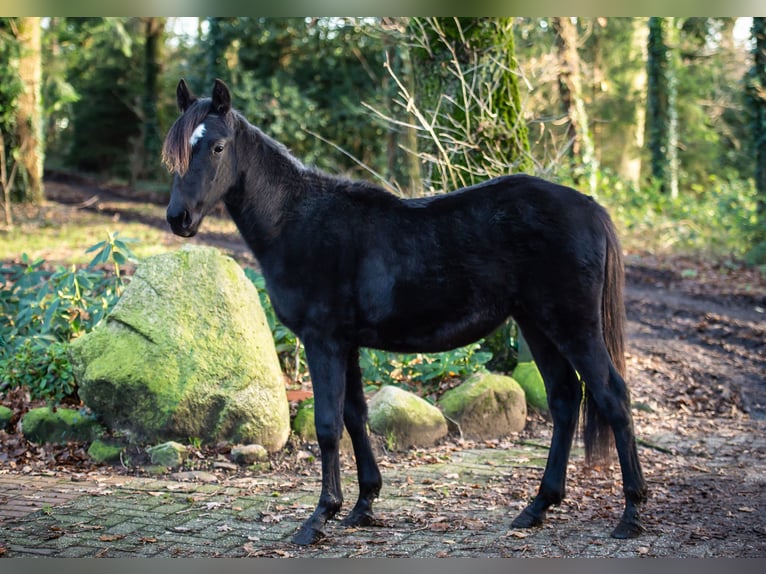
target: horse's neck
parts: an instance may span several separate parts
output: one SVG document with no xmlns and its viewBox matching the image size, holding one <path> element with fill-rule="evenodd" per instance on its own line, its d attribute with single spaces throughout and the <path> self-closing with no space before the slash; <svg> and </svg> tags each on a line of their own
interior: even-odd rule
<svg viewBox="0 0 766 574">
<path fill-rule="evenodd" d="M 292 157 L 283 146 L 256 130 L 257 150 L 248 160 L 246 169 L 242 171 L 236 187 L 227 194 L 226 205 L 240 232 L 257 257 L 278 237 L 287 221 L 287 217 L 304 194 L 308 172 L 299 161 Z"/>
</svg>

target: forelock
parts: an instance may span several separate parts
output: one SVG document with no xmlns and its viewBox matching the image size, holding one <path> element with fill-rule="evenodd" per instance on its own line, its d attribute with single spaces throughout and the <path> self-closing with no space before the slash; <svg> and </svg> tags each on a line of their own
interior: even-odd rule
<svg viewBox="0 0 766 574">
<path fill-rule="evenodd" d="M 193 146 L 191 139 L 197 128 L 209 114 L 211 101 L 208 97 L 195 101 L 175 122 L 167 133 L 162 150 L 162 162 L 170 172 L 184 175 L 188 169 Z"/>
</svg>

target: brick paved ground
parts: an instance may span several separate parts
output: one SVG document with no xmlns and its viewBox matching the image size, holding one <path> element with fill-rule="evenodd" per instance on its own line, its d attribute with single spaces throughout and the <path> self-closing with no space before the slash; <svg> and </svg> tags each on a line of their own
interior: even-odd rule
<svg viewBox="0 0 766 574">
<path fill-rule="evenodd" d="M 436 459 L 427 464 L 383 466 L 385 486 L 377 508 L 381 526 L 349 530 L 334 521 L 327 527 L 331 538 L 309 549 L 290 544 L 289 538 L 314 507 L 319 490 L 317 475 L 299 476 L 275 473 L 205 482 L 209 475 L 197 475 L 201 480 L 181 481 L 167 477 L 161 479 L 112 476 L 97 481 L 75 482 L 43 476 L 0 475 L 0 546 L 6 557 L 238 557 L 250 556 L 333 557 L 479 557 L 552 556 L 581 557 L 604 556 L 738 556 L 741 550 L 736 539 L 693 539 L 685 525 L 660 523 L 649 517 L 649 532 L 639 540 L 619 541 L 607 537 L 620 511 L 619 487 L 604 490 L 612 481 L 607 475 L 595 488 L 603 493 L 588 501 L 571 501 L 552 511 L 545 527 L 529 531 L 509 530 L 510 521 L 521 508 L 540 476 L 539 462 L 545 455 L 543 448 L 527 447 L 513 450 L 480 448 L 457 451 L 443 461 Z M 344 491 L 350 508 L 355 489 L 351 467 L 345 469 Z M 765 554 L 766 543 L 754 549 L 750 539 L 748 556 Z"/>
</svg>

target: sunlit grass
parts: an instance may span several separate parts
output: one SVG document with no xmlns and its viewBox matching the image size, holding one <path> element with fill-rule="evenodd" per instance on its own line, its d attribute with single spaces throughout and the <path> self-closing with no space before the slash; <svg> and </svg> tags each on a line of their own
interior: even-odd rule
<svg viewBox="0 0 766 574">
<path fill-rule="evenodd" d="M 153 218 L 156 224 L 152 225 L 138 221 L 126 221 L 129 217 L 120 217 L 51 203 L 35 213 L 19 213 L 12 228 L 0 230 L 0 260 L 7 261 L 18 260 L 24 252 L 33 260 L 41 258 L 52 263 L 64 263 L 87 264 L 93 256 L 85 250 L 108 237 L 109 233 L 119 233 L 119 237 L 137 240 L 129 245 L 139 259 L 160 253 L 178 249 L 187 241 L 174 235 L 164 223 L 164 207 L 150 204 L 119 204 L 119 211 L 124 214 L 130 212 Z M 221 233 L 236 233 L 236 228 L 230 221 L 211 217 L 205 228 Z"/>
</svg>

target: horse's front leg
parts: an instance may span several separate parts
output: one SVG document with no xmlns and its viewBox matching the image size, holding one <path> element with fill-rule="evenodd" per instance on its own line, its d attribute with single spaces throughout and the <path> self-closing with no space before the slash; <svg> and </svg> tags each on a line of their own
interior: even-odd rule
<svg viewBox="0 0 766 574">
<path fill-rule="evenodd" d="M 342 431 L 343 404 L 345 393 L 346 363 L 349 352 L 333 341 L 321 341 L 303 340 L 313 388 L 315 404 L 315 424 L 321 456 L 322 476 L 322 488 L 318 504 L 314 512 L 304 523 L 293 537 L 293 543 L 306 545 L 314 543 L 326 536 L 324 529 L 325 523 L 340 510 L 343 498 L 341 490 L 339 452 L 339 442 Z"/>
<path fill-rule="evenodd" d="M 354 349 L 349 354 L 346 379 L 346 390 L 344 410 L 344 422 L 352 441 L 357 468 L 359 488 L 359 497 L 353 509 L 343 521 L 345 526 L 368 526 L 376 523 L 372 508 L 373 501 L 378 495 L 382 485 L 382 479 L 371 447 L 367 430 L 367 407 L 363 389 L 359 361 L 358 349 Z"/>
</svg>

